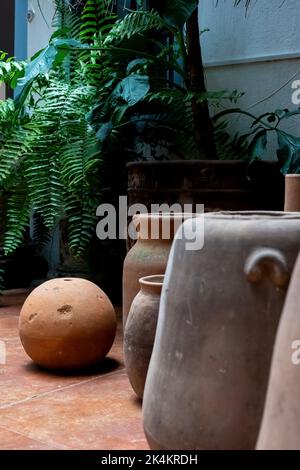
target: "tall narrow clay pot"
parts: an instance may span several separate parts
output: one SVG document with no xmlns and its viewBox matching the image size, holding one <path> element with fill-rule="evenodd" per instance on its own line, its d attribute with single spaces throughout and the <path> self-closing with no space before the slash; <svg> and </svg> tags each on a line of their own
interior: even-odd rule
<svg viewBox="0 0 300 470">
<path fill-rule="evenodd" d="M 139 279 L 151 275 L 164 274 L 166 269 L 168 258 L 175 233 L 183 221 L 194 216 L 190 214 L 177 213 L 173 214 L 169 213 L 163 213 L 161 214 L 144 214 L 138 215 L 133 218 L 133 223 L 137 229 L 138 235 L 137 241 L 128 253 L 124 261 L 123 276 L 123 328 L 125 326 L 129 311 L 134 298 L 138 293 L 140 289 Z M 155 237 L 152 236 L 155 231 Z"/>
<path fill-rule="evenodd" d="M 300 174 L 288 174 L 285 178 L 285 211 L 296 212 L 300 212 Z"/>
<path fill-rule="evenodd" d="M 270 378 L 265 408 L 260 434 L 257 445 L 257 449 L 262 450 L 300 450 L 300 403 L 299 399 L 300 377 L 300 265 L 300 257 L 299 255 L 290 285 L 284 309 L 282 315 L 279 327 L 274 351 Z"/>
<path fill-rule="evenodd" d="M 143 398 L 144 387 L 154 342 L 158 316 L 161 292 L 164 276 L 150 276 L 140 279 L 141 290 L 134 299 L 130 311 L 128 319 L 126 324 L 124 338 L 124 354 L 126 370 L 133 389 L 139 398 Z"/>
<path fill-rule="evenodd" d="M 205 245 L 200 251 L 186 250 L 186 238 L 175 238 L 169 260 L 162 292 L 159 316 L 155 341 L 144 392 L 144 428 L 151 449 L 254 449 L 258 434 L 263 411 L 274 342 L 290 276 L 300 247 L 300 214 L 278 213 L 244 213 L 213 213 L 205 216 Z M 184 222 L 184 233 L 201 232 L 203 223 L 200 218 Z"/>
</svg>

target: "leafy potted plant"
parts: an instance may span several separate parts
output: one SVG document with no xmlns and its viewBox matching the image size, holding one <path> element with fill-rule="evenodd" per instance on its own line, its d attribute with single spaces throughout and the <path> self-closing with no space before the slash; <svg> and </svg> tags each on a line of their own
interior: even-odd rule
<svg viewBox="0 0 300 470">
<path fill-rule="evenodd" d="M 89 47 L 91 39 L 98 29 L 98 24 L 91 25 L 86 21 L 81 22 L 76 11 L 64 0 L 55 0 L 56 12 L 54 22 L 57 28 L 47 47 L 27 62 L 20 62 L 1 56 L 0 69 L 0 80 L 5 82 L 7 86 L 14 88 L 18 85 L 23 88 L 17 99 L 1 102 L 0 111 L 0 187 L 7 195 L 6 220 L 3 244 L 6 257 L 10 256 L 20 245 L 28 228 L 30 214 L 34 213 L 39 221 L 36 239 L 42 243 L 49 238 L 55 228 L 65 220 L 68 241 L 67 251 L 73 259 L 85 260 L 87 248 L 95 233 L 96 217 L 96 208 L 99 204 L 103 195 L 103 171 L 104 159 L 96 133 L 87 119 L 88 112 L 96 103 L 102 89 L 103 81 L 99 75 L 98 66 Z M 106 30 L 116 21 L 116 15 L 107 11 L 107 2 L 88 2 L 87 11 L 91 10 L 93 5 Z M 73 54 L 77 45 L 81 47 L 80 37 L 85 46 Z M 107 75 L 112 71 L 107 67 Z"/>
<path fill-rule="evenodd" d="M 285 178 L 285 211 L 300 211 L 300 180 L 299 176 L 300 170 L 300 138 L 287 132 L 282 125 L 288 119 L 300 115 L 300 108 L 290 109 L 278 109 L 273 112 L 266 112 L 257 117 L 248 111 L 234 108 L 221 112 L 213 117 L 214 124 L 227 115 L 238 114 L 242 117 L 249 119 L 251 124 L 247 133 L 236 137 L 235 142 L 240 148 L 244 147 L 250 159 L 249 163 L 256 162 L 263 157 L 267 149 L 270 142 L 270 135 L 275 135 L 277 143 L 277 147 L 276 151 L 279 165 L 282 174 Z M 267 184 L 268 175 L 260 174 L 261 185 Z"/>
<path fill-rule="evenodd" d="M 4 248 L 8 256 L 21 242 L 27 227 L 29 215 L 33 211 L 40 220 L 40 237 L 42 242 L 63 219 L 66 227 L 67 251 L 74 257 L 86 258 L 86 251 L 95 233 L 96 208 L 103 201 L 113 203 L 122 190 L 125 163 L 138 157 L 145 158 L 145 148 L 159 158 L 166 157 L 170 161 L 133 163 L 130 169 L 131 181 L 136 181 L 138 172 L 143 172 L 151 183 L 142 196 L 137 187 L 132 187 L 131 201 L 136 197 L 142 202 L 204 202 L 210 207 L 236 209 L 257 207 L 256 193 L 246 177 L 247 163 L 243 161 L 216 161 L 214 131 L 208 112 L 208 102 L 213 105 L 225 99 L 235 101 L 240 94 L 236 92 L 207 92 L 204 87 L 196 0 L 154 2 L 151 10 L 144 10 L 138 1 L 138 11 L 128 12 L 121 20 L 113 13 L 113 0 L 82 0 L 80 8 L 73 9 L 69 1 L 55 0 L 56 8 L 55 22 L 56 29 L 47 47 L 25 63 L 4 60 L 0 63 L 1 77 L 11 87 L 22 86 L 22 91 L 16 100 L 4 102 L 5 114 L 0 123 L 6 128 L 5 138 L 0 143 L 0 187 L 9 194 Z M 173 182 L 165 191 L 160 189 L 169 179 Z M 187 22 L 188 35 L 184 36 L 184 26 Z"/>
<path fill-rule="evenodd" d="M 205 203 L 207 209 L 279 209 L 283 200 L 279 170 L 276 164 L 260 163 L 260 172 L 270 172 L 271 166 L 275 177 L 262 192 L 248 179 L 248 164 L 243 153 L 236 153 L 234 161 L 218 159 L 214 129 L 208 111 L 208 104 L 217 105 L 225 99 L 235 101 L 240 95 L 236 92 L 206 92 L 201 54 L 197 0 L 183 1 L 169 0 L 164 2 L 150 2 L 150 11 L 141 10 L 130 12 L 114 26 L 104 46 L 110 44 L 112 50 L 117 48 L 126 68 L 127 76 L 115 84 L 106 102 L 99 103 L 91 121 L 98 129 L 97 134 L 104 145 L 113 137 L 126 133 L 128 138 L 126 147 L 131 146 L 135 161 L 129 164 L 129 203 L 142 202 L 146 204 L 162 202 L 176 202 Z M 138 157 L 138 148 L 143 150 Z"/>
</svg>

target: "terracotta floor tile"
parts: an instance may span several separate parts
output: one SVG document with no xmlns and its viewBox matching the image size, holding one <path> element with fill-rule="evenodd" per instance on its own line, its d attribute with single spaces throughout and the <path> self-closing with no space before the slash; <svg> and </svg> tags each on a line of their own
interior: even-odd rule
<svg viewBox="0 0 300 470">
<path fill-rule="evenodd" d="M 7 450 L 52 450 L 61 449 L 58 447 L 51 447 L 41 442 L 36 441 L 25 436 L 9 430 L 0 427 L 0 448 Z"/>
<path fill-rule="evenodd" d="M 11 337 L 6 343 L 6 365 L 0 365 L 0 408 L 18 401 L 30 398 L 42 393 L 64 387 L 70 384 L 79 383 L 93 377 L 102 375 L 119 369 L 124 368 L 122 354 L 122 342 L 121 325 L 119 325 L 117 336 L 113 346 L 107 358 L 97 366 L 89 370 L 86 370 L 81 373 L 75 372 L 66 374 L 47 371 L 36 366 L 25 353 L 18 336 L 13 336 L 13 331 L 16 332 L 17 324 L 17 316 L 12 316 L 9 323 L 7 318 L 3 319 L 0 314 L 0 339 L 7 338 L 7 336 L 1 336 L 2 328 L 2 324 L 10 325 L 11 331 Z"/>
<path fill-rule="evenodd" d="M 52 393 L 48 393 L 41 397 L 0 410 L 0 418 L 1 426 L 25 434 L 33 439 L 38 439 L 52 445 L 63 445 L 73 449 L 128 449 L 147 448 L 142 428 L 141 405 L 131 390 L 125 371 L 120 371 L 100 378 L 96 378 L 84 383 L 70 386 L 66 389 Z"/>
<path fill-rule="evenodd" d="M 18 321 L 20 309 L 20 306 L 13 307 L 0 307 L 0 340 L 6 340 L 18 338 Z"/>
<path fill-rule="evenodd" d="M 124 450 L 148 448 L 142 428 L 141 407 L 131 388 L 124 369 L 122 353 L 122 339 L 121 324 L 119 324 L 117 337 L 109 356 L 104 362 L 92 370 L 74 374 L 59 374 L 43 370 L 35 365 L 26 355 L 19 340 L 17 328 L 19 308 L 0 308 L 0 338 L 6 341 L 7 357 L 6 365 L 0 367 L 0 449 L 108 449 L 117 449 Z"/>
</svg>

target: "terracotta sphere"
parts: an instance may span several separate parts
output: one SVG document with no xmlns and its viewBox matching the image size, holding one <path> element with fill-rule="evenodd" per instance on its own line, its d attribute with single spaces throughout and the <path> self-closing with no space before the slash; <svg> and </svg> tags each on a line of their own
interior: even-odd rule
<svg viewBox="0 0 300 470">
<path fill-rule="evenodd" d="M 114 308 L 106 294 L 97 286 L 88 280 L 76 278 L 61 278 L 48 281 L 37 287 L 27 298 L 21 310 L 19 322 L 19 330 L 21 341 L 26 352 L 34 362 L 44 367 L 54 369 L 70 369 L 81 368 L 93 365 L 105 357 L 109 351 L 115 338 L 117 322 Z"/>
</svg>

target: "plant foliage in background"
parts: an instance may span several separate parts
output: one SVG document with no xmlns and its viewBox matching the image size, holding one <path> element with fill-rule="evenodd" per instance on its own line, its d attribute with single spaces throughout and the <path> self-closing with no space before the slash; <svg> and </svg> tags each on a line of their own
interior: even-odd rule
<svg viewBox="0 0 300 470">
<path fill-rule="evenodd" d="M 158 9 L 129 11 L 122 20 L 115 16 L 112 0 L 88 0 L 76 4 L 65 0 L 55 0 L 54 32 L 47 47 L 38 53 L 28 62 L 17 62 L 3 53 L 0 58 L 0 80 L 11 88 L 22 87 L 20 95 L 14 100 L 0 102 L 0 190 L 8 194 L 7 227 L 4 243 L 5 254 L 10 255 L 20 244 L 27 226 L 30 213 L 34 212 L 42 223 L 45 230 L 50 232 L 63 217 L 67 220 L 70 248 L 75 255 L 82 255 L 94 232 L 96 207 L 101 201 L 101 192 L 104 184 L 102 170 L 103 162 L 115 158 L 116 148 L 121 159 L 139 149 L 143 152 L 146 144 L 155 152 L 159 145 L 169 153 L 174 152 L 179 156 L 193 158 L 197 152 L 194 137 L 194 119 L 192 103 L 201 103 L 209 99 L 215 104 L 224 98 L 236 99 L 236 95 L 225 92 L 211 93 L 196 93 L 189 90 L 183 26 L 197 5 L 196 1 L 168 1 Z M 174 79 L 174 74 L 181 79 Z"/>
<path fill-rule="evenodd" d="M 0 81 L 12 88 L 19 86 L 23 89 L 17 98 L 0 102 L 0 190 L 7 194 L 7 223 L 4 244 L 5 253 L 9 255 L 21 244 L 31 213 L 35 213 L 42 226 L 40 239 L 44 241 L 61 219 L 66 219 L 70 251 L 77 256 L 83 255 L 95 231 L 95 214 L 107 182 L 104 169 L 108 166 L 119 168 L 116 163 L 124 165 L 128 158 L 145 158 L 145 148 L 151 158 L 186 158 L 190 159 L 207 157 L 199 141 L 199 131 L 208 119 L 207 104 L 218 107 L 226 100 L 235 103 L 240 95 L 235 91 L 207 92 L 202 84 L 198 86 L 192 56 L 191 37 L 184 30 L 198 32 L 197 0 L 170 0 L 163 2 L 154 1 L 152 10 L 144 10 L 140 1 L 136 11 L 127 11 L 121 20 L 114 14 L 114 0 L 55 0 L 54 32 L 47 47 L 26 62 L 18 62 L 3 53 L 0 57 Z M 280 150 L 279 157 L 293 165 L 299 148 L 295 139 L 283 133 L 279 134 Z M 251 144 L 254 148 L 264 148 L 268 125 L 262 129 L 256 126 L 256 141 Z M 218 124 L 215 132 L 220 148 L 229 148 L 224 125 Z M 242 149 L 241 156 L 250 151 L 246 139 L 236 138 L 231 150 Z M 199 33 L 193 46 L 199 47 Z M 202 66 L 197 59 L 196 69 Z"/>
<path fill-rule="evenodd" d="M 22 86 L 22 93 L 14 100 L 0 101 L 0 185 L 2 192 L 8 193 L 7 212 L 7 228 L 4 240 L 5 255 L 11 254 L 22 241 L 25 230 L 28 225 L 29 215 L 33 211 L 40 217 L 45 229 L 50 232 L 63 217 L 68 218 L 69 246 L 75 255 L 82 255 L 93 233 L 95 225 L 95 211 L 100 199 L 98 183 L 102 159 L 100 145 L 95 132 L 87 119 L 87 115 L 99 96 L 99 86 L 94 81 L 98 63 L 94 59 L 92 51 L 83 49 L 80 54 L 72 49 L 82 45 L 80 36 L 84 37 L 86 43 L 85 48 L 89 48 L 87 32 L 93 37 L 92 29 L 87 20 L 83 23 L 71 7 L 64 1 L 56 0 L 56 12 L 54 20 L 56 30 L 47 47 L 26 63 L 19 63 L 2 55 L 0 65 L 0 79 L 10 87 Z M 92 14 L 97 21 L 95 31 L 100 34 L 108 33 L 107 12 L 110 2 L 101 2 L 103 8 L 99 8 L 98 2 L 88 0 L 84 15 Z M 109 14 L 109 20 L 115 22 L 115 16 Z"/>
<path fill-rule="evenodd" d="M 257 117 L 251 113 L 238 108 L 233 108 L 221 112 L 215 115 L 214 120 L 217 135 L 218 129 L 223 137 L 222 146 L 230 157 L 230 149 L 235 151 L 239 154 L 241 158 L 247 159 L 250 163 L 256 160 L 262 160 L 270 143 L 270 138 L 272 134 L 276 136 L 277 146 L 277 157 L 281 166 L 281 170 L 284 175 L 289 174 L 300 174 L 300 137 L 297 137 L 285 131 L 280 125 L 288 119 L 300 115 L 300 107 L 292 110 L 286 109 L 279 109 L 274 112 L 267 112 Z M 226 131 L 227 125 L 223 118 L 227 116 L 237 114 L 241 116 L 250 119 L 250 130 L 242 135 L 236 135 L 233 140 L 231 139 Z"/>
</svg>

